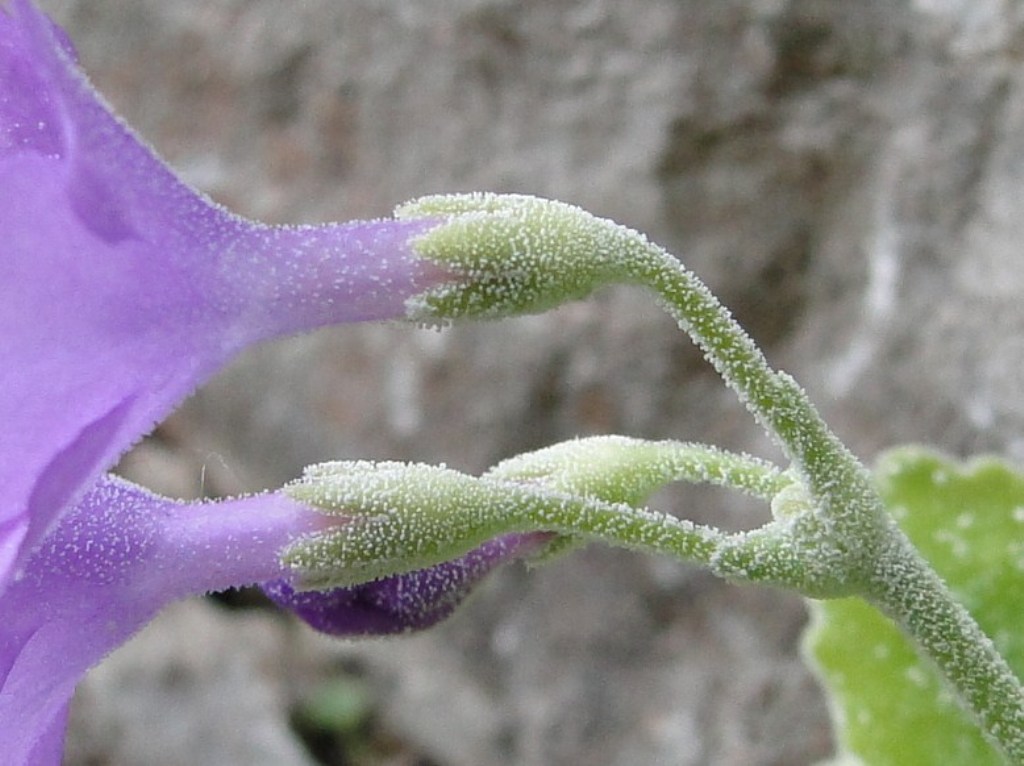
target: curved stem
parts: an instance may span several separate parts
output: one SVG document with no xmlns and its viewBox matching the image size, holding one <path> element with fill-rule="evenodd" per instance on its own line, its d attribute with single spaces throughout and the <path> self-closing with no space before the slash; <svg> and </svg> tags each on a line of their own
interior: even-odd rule
<svg viewBox="0 0 1024 766">
<path fill-rule="evenodd" d="M 791 459 L 807 494 L 807 503 L 798 498 L 797 512 L 752 532 L 721 538 L 718 553 L 707 561 L 714 570 L 729 576 L 778 584 L 812 595 L 868 595 L 904 626 L 939 663 L 965 703 L 1009 756 L 1018 760 L 1022 726 L 1014 711 L 1024 705 L 1024 690 L 969 616 L 964 612 L 889 517 L 869 473 L 829 429 L 793 378 L 772 368 L 752 340 L 694 274 L 642 235 L 564 204 L 513 195 L 464 195 L 451 198 L 428 198 L 405 208 L 405 215 L 452 216 L 449 222 L 417 240 L 417 253 L 453 268 L 459 278 L 411 303 L 411 317 L 500 317 L 527 311 L 541 311 L 570 299 L 583 297 L 602 285 L 627 280 L 650 288 Z M 927 595 L 930 612 L 924 615 L 904 590 L 912 587 Z M 961 647 L 951 664 L 944 656 L 944 642 Z M 1005 709 L 1012 712 L 993 716 L 992 709 Z M 945 614 L 937 626 L 928 621 Z M 988 699 L 998 693 L 1009 700 Z M 979 686 L 971 679 L 988 679 Z"/>
<path fill-rule="evenodd" d="M 957 690 L 961 698 L 990 740 L 1015 764 L 1024 764 L 1024 691 L 1016 675 L 964 607 L 958 602 L 932 568 L 922 559 L 904 536 L 900 534 L 892 536 L 890 545 L 878 559 L 866 598 L 913 637 Z"/>
<path fill-rule="evenodd" d="M 595 540 L 642 552 L 673 556 L 685 562 L 708 564 L 722 539 L 722 533 L 715 529 L 651 510 L 587 500 L 582 502 L 567 502 L 552 506 L 549 502 L 531 503 L 525 510 L 524 521 L 538 531 L 554 531 L 565 534 L 579 535 Z"/>
<path fill-rule="evenodd" d="M 357 462 L 333 464 L 328 470 L 319 469 L 286 490 L 294 498 L 339 516 L 339 522 L 308 538 L 299 540 L 283 552 L 282 561 L 300 572 L 302 588 L 320 589 L 351 585 L 440 564 L 457 557 L 498 536 L 514 533 L 547 532 L 580 536 L 644 552 L 668 554 L 686 561 L 708 564 L 724 536 L 719 530 L 645 509 L 554 490 L 542 484 L 473 477 L 449 469 L 431 466 Z"/>
<path fill-rule="evenodd" d="M 441 467 L 391 462 L 343 461 L 310 466 L 301 480 L 285 489 L 292 497 L 340 519 L 296 544 L 285 554 L 285 561 L 303 571 L 303 587 L 335 587 L 430 566 L 461 555 L 495 536 L 511 533 L 549 532 L 709 564 L 728 537 L 719 530 L 639 507 L 649 494 L 674 481 L 687 481 L 727 486 L 771 501 L 794 485 L 794 479 L 764 460 L 703 445 L 672 441 L 650 441 L 617 436 L 602 436 L 568 441 L 508 459 L 479 478 Z M 567 550 L 573 542 L 556 538 L 539 557 Z"/>
<path fill-rule="evenodd" d="M 1013 763 L 1024 763 L 1024 686 L 986 635 L 887 514 L 866 470 L 832 433 L 798 385 L 789 376 L 772 370 L 756 345 L 700 280 L 664 251 L 644 241 L 631 244 L 630 277 L 654 290 L 679 324 L 703 350 L 711 363 L 769 432 L 775 436 L 803 476 L 816 505 L 817 532 L 810 543 L 822 542 L 840 554 L 848 576 L 867 591 L 864 595 L 904 629 L 934 661 L 987 735 Z M 807 551 L 807 540 L 796 540 Z"/>
<path fill-rule="evenodd" d="M 731 488 L 771 503 L 786 489 L 793 486 L 795 479 L 767 461 L 747 455 L 733 453 L 705 444 L 671 441 L 648 441 L 619 436 L 600 436 L 573 440 L 505 460 L 492 468 L 484 477 L 529 484 L 538 484 L 552 490 L 638 507 L 656 490 L 672 482 L 706 483 Z M 582 535 L 562 533 L 551 539 L 546 548 L 533 557 L 533 563 L 543 563 L 568 552 L 590 541 Z M 606 540 L 611 544 L 622 545 L 622 541 Z"/>
<path fill-rule="evenodd" d="M 868 472 L 829 429 L 802 389 L 790 376 L 772 369 L 761 351 L 729 312 L 696 276 L 664 250 L 644 241 L 636 244 L 627 260 L 630 278 L 654 291 L 661 299 L 666 310 L 703 351 L 708 360 L 800 470 L 813 497 L 823 504 L 826 513 L 863 516 L 881 516 L 883 507 L 872 487 Z"/>
</svg>

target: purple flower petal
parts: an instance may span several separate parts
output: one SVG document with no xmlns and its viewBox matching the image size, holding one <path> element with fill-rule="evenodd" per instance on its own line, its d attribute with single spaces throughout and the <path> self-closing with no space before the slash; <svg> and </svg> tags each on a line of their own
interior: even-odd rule
<svg viewBox="0 0 1024 766">
<path fill-rule="evenodd" d="M 450 276 L 412 253 L 410 239 L 438 224 L 436 220 L 377 221 L 314 227 L 271 227 L 237 218 L 180 182 L 107 107 L 78 69 L 67 37 L 27 0 L 0 0 L 0 280 L 5 289 L 0 313 L 0 587 L 0 751 L 6 764 L 58 762 L 68 701 L 80 675 L 152 618 L 168 602 L 192 593 L 253 582 L 273 582 L 282 600 L 329 632 L 353 635 L 397 632 L 428 626 L 450 613 L 475 583 L 502 562 L 535 551 L 545 536 L 525 535 L 499 538 L 449 564 L 330 594 L 290 593 L 277 554 L 289 542 L 333 522 L 283 496 L 271 494 L 208 505 L 176 503 L 104 474 L 123 452 L 236 352 L 256 341 L 334 323 L 404 316 L 406 300 Z"/>
<path fill-rule="evenodd" d="M 0 422 L 5 424 L 0 450 L 0 589 L 67 507 L 134 442 L 241 348 L 258 340 L 332 323 L 403 316 L 405 299 L 433 284 L 443 275 L 411 253 L 408 238 L 431 227 L 431 221 L 384 221 L 301 228 L 270 227 L 237 218 L 180 182 L 106 106 L 79 71 L 59 30 L 26 0 L 0 4 L 0 279 L 5 288 L 0 310 Z"/>
<path fill-rule="evenodd" d="M 299 536 L 315 532 L 325 524 L 325 518 L 281 494 L 268 494 L 216 503 L 179 503 L 155 496 L 144 489 L 112 477 L 105 477 L 63 516 L 0 600 L 0 748 L 4 763 L 20 764 L 38 747 L 52 748 L 53 732 L 63 733 L 63 714 L 77 682 L 86 671 L 142 627 L 167 603 L 189 594 L 286 576 L 276 552 Z"/>
<path fill-rule="evenodd" d="M 361 585 L 324 591 L 296 591 L 287 580 L 277 580 L 264 584 L 263 589 L 274 602 L 293 611 L 318 631 L 337 636 L 362 636 L 396 634 L 428 628 L 448 617 L 480 581 L 500 565 L 535 553 L 551 540 L 548 533 L 507 534 L 490 541 L 455 560 L 426 569 L 389 577 Z"/>
</svg>

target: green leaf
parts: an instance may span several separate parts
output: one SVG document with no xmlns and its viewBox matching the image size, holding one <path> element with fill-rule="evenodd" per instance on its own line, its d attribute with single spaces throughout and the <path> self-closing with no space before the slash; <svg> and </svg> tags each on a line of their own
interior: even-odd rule
<svg viewBox="0 0 1024 766">
<path fill-rule="evenodd" d="M 812 603 L 813 620 L 803 646 L 830 696 L 842 763 L 861 762 L 875 766 L 930 766 L 940 764 L 980 766 L 1003 763 L 929 663 L 919 658 L 910 641 L 888 620 L 859 598 Z M 1024 475 L 999 460 L 988 458 L 962 465 L 921 448 L 901 448 L 884 455 L 874 471 L 884 501 L 906 533 L 966 606 L 1019 676 L 1024 670 Z"/>
<path fill-rule="evenodd" d="M 303 727 L 313 731 L 333 734 L 345 737 L 353 737 L 368 721 L 373 711 L 373 699 L 366 684 L 357 678 L 346 676 L 326 681 L 315 687 L 309 697 L 303 700 L 297 708 L 295 714 L 298 721 Z"/>
</svg>

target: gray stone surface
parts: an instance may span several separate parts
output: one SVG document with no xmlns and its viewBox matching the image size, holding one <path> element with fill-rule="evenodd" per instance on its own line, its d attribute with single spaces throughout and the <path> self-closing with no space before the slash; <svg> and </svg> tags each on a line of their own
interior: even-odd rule
<svg viewBox="0 0 1024 766">
<path fill-rule="evenodd" d="M 284 658 L 289 650 L 284 633 L 271 621 L 248 615 L 230 615 L 197 601 L 175 604 L 119 651 L 112 661 L 101 663 L 77 692 L 65 763 L 176 766 L 183 764 L 248 764 L 252 766 L 314 766 L 288 725 L 288 706 L 293 700 Z"/>
<path fill-rule="evenodd" d="M 52 0 L 46 3 L 77 38 L 84 64 L 111 101 L 186 177 L 238 212 L 277 221 L 309 221 L 385 215 L 394 204 L 427 192 L 485 189 L 556 196 L 648 232 L 699 272 L 767 348 L 770 358 L 803 381 L 843 438 L 867 459 L 889 444 L 925 439 L 957 454 L 991 449 L 1024 459 L 1020 242 L 1024 241 L 1023 6 L 1012 1 L 674 0 L 351 2 Z M 537 572 L 504 571 L 451 624 L 419 638 L 362 645 L 328 643 L 267 616 L 273 649 L 250 661 L 270 668 L 356 658 L 375 687 L 383 725 L 412 749 L 439 764 L 795 764 L 812 762 L 830 750 L 823 703 L 795 653 L 803 612 L 798 600 L 771 591 L 733 588 L 683 566 L 591 549 Z M 433 333 L 386 326 L 344 328 L 274 345 L 246 355 L 175 415 L 130 459 L 133 475 L 170 494 L 229 493 L 277 485 L 314 460 L 354 456 L 427 460 L 476 471 L 509 454 L 578 434 L 611 432 L 704 440 L 772 455 L 771 448 L 645 294 L 612 290 L 542 317 Z M 75 733 L 118 763 L 161 763 L 159 752 L 118 761 L 132 718 L 113 723 L 123 695 L 145 693 L 115 663 L 132 663 L 143 642 L 113 658 L 83 690 L 81 704 L 112 724 L 88 736 L 77 711 Z M 679 490 L 658 497 L 662 508 L 735 527 L 753 524 L 763 511 L 705 492 Z M 159 631 L 182 632 L 203 604 L 170 614 L 145 634 L 148 666 L 177 661 Z M 204 699 L 176 702 L 158 715 L 168 731 L 190 731 L 173 719 Z M 215 623 L 243 644 L 250 625 L 218 617 Z M 235 764 L 220 750 L 188 762 Z M 211 627 L 202 643 L 222 645 Z M 237 708 L 226 683 L 224 707 Z"/>
</svg>

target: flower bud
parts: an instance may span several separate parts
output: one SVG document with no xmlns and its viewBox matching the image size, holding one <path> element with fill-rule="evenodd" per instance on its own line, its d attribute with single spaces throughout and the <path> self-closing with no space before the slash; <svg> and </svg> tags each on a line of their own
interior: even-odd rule
<svg viewBox="0 0 1024 766">
<path fill-rule="evenodd" d="M 441 218 L 447 222 L 414 239 L 414 249 L 423 257 L 456 274 L 457 278 L 425 291 L 406 303 L 410 319 L 427 323 L 466 318 L 494 319 L 528 313 L 540 313 L 569 300 L 582 299 L 604 284 L 629 279 L 624 264 L 650 246 L 643 235 L 571 205 L 524 195 L 477 194 L 428 196 L 405 204 L 394 211 L 397 218 Z"/>
</svg>

